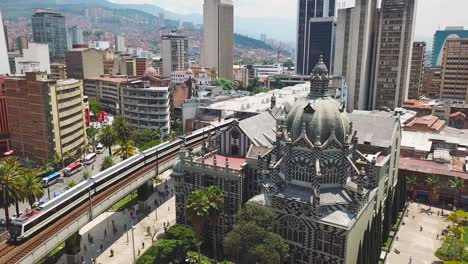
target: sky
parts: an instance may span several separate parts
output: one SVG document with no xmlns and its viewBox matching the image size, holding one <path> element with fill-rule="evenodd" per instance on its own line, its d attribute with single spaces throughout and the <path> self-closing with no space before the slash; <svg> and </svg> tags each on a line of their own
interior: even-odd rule
<svg viewBox="0 0 468 264">
<path fill-rule="evenodd" d="M 431 41 L 434 34 L 435 30 L 444 28 L 447 26 L 464 26 L 468 29 L 468 19 L 465 12 L 468 10 L 468 0 L 419 0 L 416 27 L 415 40 Z M 235 12 L 235 16 L 239 18 L 244 17 L 282 17 L 286 16 L 293 17 L 297 16 L 297 0 L 234 0 Z M 154 4 L 173 12 L 182 14 L 197 13 L 202 13 L 202 8 L 203 0 L 111 0 L 112 2 L 133 4 L 142 3 Z"/>
</svg>

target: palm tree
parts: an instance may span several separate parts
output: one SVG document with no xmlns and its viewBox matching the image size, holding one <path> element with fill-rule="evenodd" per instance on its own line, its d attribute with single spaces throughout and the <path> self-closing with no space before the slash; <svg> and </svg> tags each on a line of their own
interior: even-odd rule
<svg viewBox="0 0 468 264">
<path fill-rule="evenodd" d="M 455 206 L 458 208 L 460 196 L 461 196 L 461 193 L 464 189 L 464 180 L 461 178 L 456 178 L 453 180 L 449 180 L 449 186 L 450 188 L 455 190 L 456 193 Z"/>
<path fill-rule="evenodd" d="M 138 153 L 138 149 L 134 146 L 134 142 L 131 140 L 127 141 L 122 141 L 119 143 L 119 147 L 114 151 L 114 156 L 119 156 L 123 158 L 123 159 L 127 159 L 127 158 L 135 155 Z"/>
<path fill-rule="evenodd" d="M 91 176 L 91 172 L 87 170 L 84 170 L 82 174 L 84 180 L 86 180 Z"/>
<path fill-rule="evenodd" d="M 4 160 L 4 164 L 11 170 L 15 172 L 17 178 L 21 176 L 22 169 L 21 165 L 18 160 L 17 157 L 11 156 L 13 157 L 9 157 Z M 24 201 L 23 196 L 20 188 L 19 188 L 15 191 L 17 192 L 12 193 L 12 202 L 14 202 L 16 211 L 16 215 L 20 215 L 19 202 L 20 202 Z"/>
<path fill-rule="evenodd" d="M 417 184 L 416 185 L 417 180 L 416 176 L 412 175 L 414 176 L 407 176 L 406 179 L 406 185 L 407 191 L 412 191 Z"/>
<path fill-rule="evenodd" d="M 32 170 L 24 170 L 25 173 L 22 176 L 19 181 L 23 196 L 28 202 L 32 209 L 33 205 L 37 199 L 43 196 L 45 192 L 44 191 L 42 181 L 37 177 L 36 173 Z"/>
<path fill-rule="evenodd" d="M 101 171 L 103 171 L 115 165 L 115 162 L 113 157 L 112 156 L 109 156 L 105 157 L 101 165 L 100 170 Z"/>
<path fill-rule="evenodd" d="M 53 172 L 54 170 L 53 163 L 49 161 L 45 160 L 43 160 L 41 164 L 41 170 L 42 170 L 41 172 L 45 174 L 49 174 Z"/>
<path fill-rule="evenodd" d="M 64 163 L 63 165 L 63 160 L 61 156 L 56 152 L 55 152 L 52 159 L 52 163 L 54 167 L 54 169 L 58 169 L 61 164 L 63 167 Z"/>
<path fill-rule="evenodd" d="M 206 189 L 205 188 L 205 193 L 208 199 L 209 204 L 209 208 L 208 215 L 211 225 L 214 226 L 216 225 L 220 216 L 223 211 L 224 205 L 224 198 L 223 191 L 218 187 L 214 186 L 211 186 Z M 217 246 L 216 235 L 214 231 L 213 233 L 213 251 L 214 255 L 215 263 L 217 263 Z"/>
<path fill-rule="evenodd" d="M 15 157 L 9 157 L 0 164 L 0 192 L 1 194 L 0 201 L 3 206 L 5 212 L 6 224 L 8 225 L 10 221 L 9 213 L 8 209 L 10 205 L 14 202 L 14 197 L 17 197 L 20 189 L 18 171 L 9 166 Z"/>
<path fill-rule="evenodd" d="M 116 133 L 117 137 L 118 140 L 123 142 L 130 141 L 132 131 L 130 123 L 122 116 L 119 116 L 114 120 L 113 127 Z"/>
<path fill-rule="evenodd" d="M 440 178 L 441 177 L 434 175 L 432 175 L 428 178 L 426 178 L 425 182 L 429 185 L 431 186 L 431 195 L 430 210 L 432 207 L 434 197 L 435 189 L 435 185 L 439 182 Z"/>
<path fill-rule="evenodd" d="M 68 189 L 72 188 L 78 184 L 78 182 L 74 180 L 72 180 L 68 182 L 67 187 Z"/>
<path fill-rule="evenodd" d="M 196 234 L 198 242 L 197 241 L 198 258 L 199 264 L 201 264 L 201 257 L 200 244 L 201 246 L 200 238 L 202 234 L 203 230 L 203 219 L 208 216 L 209 210 L 210 209 L 208 197 L 205 194 L 205 193 L 199 190 L 195 190 L 188 196 L 187 203 L 187 214 L 190 218 Z"/>
<path fill-rule="evenodd" d="M 109 152 L 109 156 L 112 156 L 112 151 L 111 149 L 113 145 L 115 145 L 117 139 L 117 135 L 113 127 L 112 126 L 108 126 L 104 128 L 103 128 L 99 134 L 98 135 L 98 139 L 101 144 L 105 147 L 107 147 Z"/>
</svg>

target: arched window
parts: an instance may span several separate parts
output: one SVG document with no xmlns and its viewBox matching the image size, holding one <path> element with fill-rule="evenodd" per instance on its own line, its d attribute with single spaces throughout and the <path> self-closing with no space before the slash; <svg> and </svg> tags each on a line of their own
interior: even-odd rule
<svg viewBox="0 0 468 264">
<path fill-rule="evenodd" d="M 239 140 L 240 134 L 236 129 L 235 129 L 231 131 L 230 134 L 232 138 L 237 140 L 238 138 Z"/>
<path fill-rule="evenodd" d="M 294 159 L 292 162 L 292 176 L 293 180 L 308 182 L 310 181 L 310 176 L 313 172 L 312 173 L 313 166 L 305 159 Z"/>
<path fill-rule="evenodd" d="M 280 223 L 279 228 L 280 234 L 284 239 L 295 242 L 301 244 L 305 244 L 305 240 L 306 228 L 300 219 L 294 216 L 289 215 L 284 217 L 280 220 Z"/>
</svg>

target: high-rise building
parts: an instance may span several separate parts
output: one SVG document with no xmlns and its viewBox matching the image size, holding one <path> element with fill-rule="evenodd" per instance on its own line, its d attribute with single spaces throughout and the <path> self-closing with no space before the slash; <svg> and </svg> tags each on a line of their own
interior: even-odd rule
<svg viewBox="0 0 468 264">
<path fill-rule="evenodd" d="M 10 74 L 10 66 L 9 61 L 7 40 L 5 36 L 4 26 L 1 12 L 0 15 L 0 75 L 6 74 Z"/>
<path fill-rule="evenodd" d="M 445 42 L 444 53 L 442 64 L 440 90 L 440 97 L 445 100 L 460 103 L 464 103 L 468 102 L 468 38 L 466 39 L 450 39 Z"/>
<path fill-rule="evenodd" d="M 16 155 L 38 162 L 51 159 L 56 152 L 62 158 L 75 157 L 79 154 L 79 150 L 86 142 L 85 120 L 83 110 L 83 89 L 81 81 L 71 79 L 60 81 L 48 80 L 46 73 L 26 73 L 26 77 L 5 78 L 5 92 L 8 104 L 8 117 L 10 121 L 12 147 Z"/>
<path fill-rule="evenodd" d="M 411 65 L 410 80 L 408 94 L 408 99 L 418 99 L 422 94 L 422 88 L 424 75 L 424 71 L 426 52 L 426 42 L 414 42 L 413 46 L 412 59 Z"/>
<path fill-rule="evenodd" d="M 123 36 L 117 35 L 115 37 L 115 50 L 118 52 L 124 52 L 126 51 L 125 42 L 125 38 Z"/>
<path fill-rule="evenodd" d="M 377 109 L 386 108 L 393 109 L 400 106 L 407 99 L 410 76 L 411 58 L 413 46 L 414 32 L 416 17 L 417 0 L 383 0 L 381 8 L 378 13 L 377 25 L 376 50 L 376 55 L 374 63 L 375 71 L 373 78 L 371 102 L 371 109 Z"/>
<path fill-rule="evenodd" d="M 48 44 L 36 43 L 29 43 L 27 48 L 23 50 L 22 56 L 15 57 L 15 66 L 16 74 L 24 74 L 27 72 L 35 72 L 39 71 L 41 72 L 45 72 L 48 74 L 51 74 L 50 65 L 49 51 Z"/>
<path fill-rule="evenodd" d="M 83 31 L 80 27 L 76 26 L 69 28 L 70 37 L 72 46 L 75 45 L 81 45 L 85 44 L 83 36 Z"/>
<path fill-rule="evenodd" d="M 330 66 L 333 61 L 334 43 L 335 19 L 335 0 L 299 0 L 298 13 L 297 36 L 296 63 L 296 73 L 302 75 L 309 75 L 321 55 L 323 55 L 323 59 L 326 64 Z M 332 71 L 333 73 L 333 67 L 330 67 Z"/>
<path fill-rule="evenodd" d="M 63 80 L 67 79 L 67 74 L 66 65 L 62 63 L 51 63 L 50 68 L 51 68 L 51 72 L 50 79 L 55 80 Z"/>
<path fill-rule="evenodd" d="M 233 37 L 234 33 L 233 29 L 234 23 L 234 8 L 232 0 L 205 0 L 203 7 L 204 27 L 203 38 L 202 57 L 201 61 L 203 66 L 216 69 L 220 78 L 232 80 L 233 78 Z"/>
<path fill-rule="evenodd" d="M 189 67 L 188 62 L 188 39 L 186 36 L 182 36 L 174 34 L 167 35 L 162 35 L 162 51 L 163 73 L 163 77 L 170 77 L 172 71 L 186 70 Z M 211 55 L 216 56 L 214 49 Z"/>
<path fill-rule="evenodd" d="M 65 60 L 67 69 L 68 78 L 80 79 L 81 80 L 87 79 L 100 76 L 104 74 L 104 57 L 102 51 L 94 49 L 88 48 L 80 48 L 78 49 L 73 49 L 66 52 Z"/>
<path fill-rule="evenodd" d="M 23 54 L 23 50 L 28 48 L 28 41 L 26 37 L 24 36 L 18 36 L 16 39 L 16 49 L 20 52 L 18 53 Z"/>
<path fill-rule="evenodd" d="M 437 30 L 434 35 L 433 43 L 432 56 L 432 67 L 441 67 L 443 58 L 445 44 L 448 39 L 459 38 L 468 38 L 468 30 L 465 30 L 463 26 L 458 26 L 456 27 L 448 27 L 444 30 Z"/>
<path fill-rule="evenodd" d="M 51 60 L 63 60 L 65 56 L 65 52 L 67 49 L 67 32 L 65 22 L 65 17 L 61 13 L 53 11 L 49 9 L 33 9 L 32 23 L 33 37 L 34 42 L 39 43 L 45 43 L 49 44 L 49 48 L 50 56 Z"/>
<path fill-rule="evenodd" d="M 339 9 L 337 17 L 335 58 L 334 65 L 334 75 L 345 77 L 348 87 L 348 111 L 368 109 L 369 103 L 369 95 L 371 86 L 373 46 L 375 23 L 375 14 L 377 9 L 377 5 L 376 1 L 370 0 L 356 0 L 355 6 L 351 8 Z"/>
</svg>

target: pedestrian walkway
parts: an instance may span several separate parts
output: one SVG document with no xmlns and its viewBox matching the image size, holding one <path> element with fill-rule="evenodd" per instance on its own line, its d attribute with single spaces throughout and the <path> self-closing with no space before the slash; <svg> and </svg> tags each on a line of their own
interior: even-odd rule
<svg viewBox="0 0 468 264">
<path fill-rule="evenodd" d="M 430 211 L 428 205 L 419 205 L 416 203 L 411 203 L 408 207 L 409 212 L 403 219 L 404 225 L 402 224 L 397 234 L 398 240 L 395 241 L 385 263 L 390 264 L 403 264 L 407 263 L 418 264 L 430 264 L 439 260 L 434 254 L 442 243 L 440 234 L 437 240 L 437 235 L 441 233 L 443 229 L 447 227 L 449 223 L 446 219 L 446 216 L 437 215 L 442 209 L 433 207 Z M 444 210 L 445 214 L 451 213 L 448 211 Z M 399 251 L 398 255 L 395 250 Z"/>
</svg>

